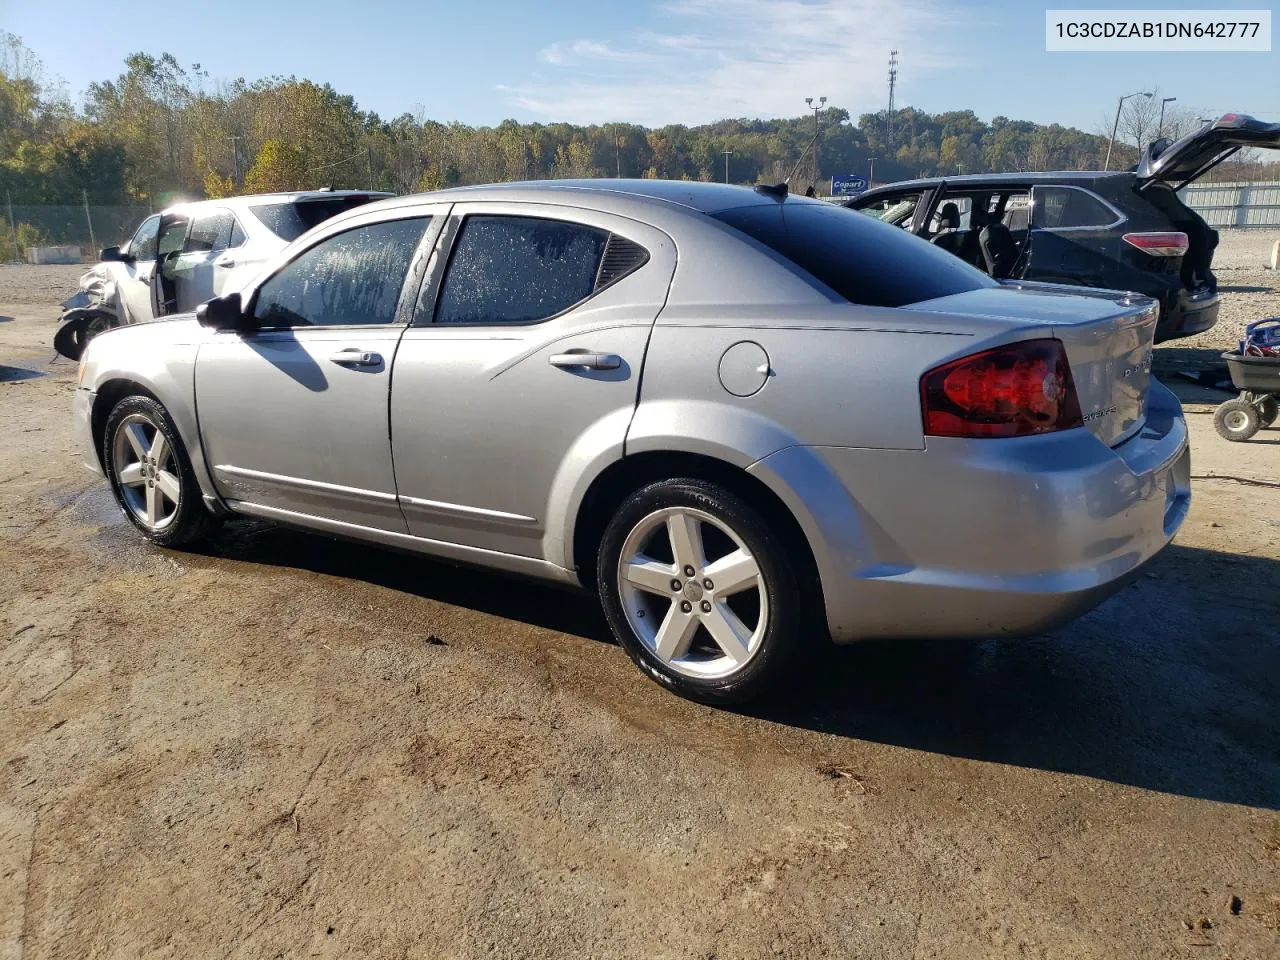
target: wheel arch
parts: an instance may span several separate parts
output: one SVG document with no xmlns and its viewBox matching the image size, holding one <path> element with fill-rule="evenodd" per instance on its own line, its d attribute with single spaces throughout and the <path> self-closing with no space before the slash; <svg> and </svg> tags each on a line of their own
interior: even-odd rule
<svg viewBox="0 0 1280 960">
<path fill-rule="evenodd" d="M 193 406 L 187 404 L 166 402 L 163 392 L 145 379 L 131 374 L 117 373 L 102 378 L 96 383 L 90 421 L 95 456 L 100 467 L 106 468 L 101 457 L 106 424 L 111 412 L 120 401 L 130 396 L 146 396 L 163 406 L 176 427 L 207 505 L 214 509 L 221 505 L 206 465 Z"/>
<path fill-rule="evenodd" d="M 706 454 L 672 449 L 647 451 L 626 456 L 609 464 L 592 481 L 578 505 L 571 534 L 565 546 L 571 551 L 566 559 L 584 586 L 593 586 L 599 549 L 607 523 L 626 496 L 653 482 L 676 477 L 700 479 L 719 484 L 744 499 L 759 511 L 781 534 L 788 550 L 799 559 L 802 569 L 800 580 L 814 602 L 823 603 L 823 589 L 813 548 L 800 522 L 781 497 L 763 480 L 751 474 L 740 465 Z"/>
</svg>

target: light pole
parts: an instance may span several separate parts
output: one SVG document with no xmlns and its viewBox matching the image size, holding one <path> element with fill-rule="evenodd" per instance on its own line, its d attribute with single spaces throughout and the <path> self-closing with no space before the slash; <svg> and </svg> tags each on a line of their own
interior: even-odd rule
<svg viewBox="0 0 1280 960">
<path fill-rule="evenodd" d="M 874 187 L 874 165 L 877 158 L 873 156 L 869 158 L 870 165 L 870 169 L 868 185 L 870 187 Z"/>
<path fill-rule="evenodd" d="M 1157 140 L 1163 136 L 1163 119 L 1165 111 L 1165 105 L 1169 102 L 1177 101 L 1175 97 L 1162 98 Z"/>
<path fill-rule="evenodd" d="M 816 187 L 818 172 L 818 140 L 820 133 L 820 112 L 825 106 L 827 99 L 824 95 L 818 98 L 819 102 L 818 106 L 814 106 L 812 97 L 805 98 L 805 103 L 815 112 L 815 131 L 813 161 L 813 175 L 810 182 Z"/>
<path fill-rule="evenodd" d="M 729 158 L 734 152 L 730 150 L 722 151 L 725 159 L 725 177 L 724 181 L 727 185 L 729 182 Z"/>
<path fill-rule="evenodd" d="M 1109 164 L 1118 128 L 1118 124 L 1122 108 L 1125 101 L 1134 97 L 1143 96 L 1150 99 L 1153 95 L 1151 92 L 1139 92 L 1120 97 L 1118 103 L 1115 119 L 1106 157 L 1104 164 L 1104 173 L 1109 169 Z"/>
</svg>

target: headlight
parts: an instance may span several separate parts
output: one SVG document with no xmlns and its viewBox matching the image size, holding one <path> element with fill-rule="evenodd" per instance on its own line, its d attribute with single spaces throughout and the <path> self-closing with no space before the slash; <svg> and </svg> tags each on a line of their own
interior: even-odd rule
<svg viewBox="0 0 1280 960">
<path fill-rule="evenodd" d="M 82 387 L 87 367 L 87 348 L 83 351 L 79 361 L 77 387 Z"/>
</svg>

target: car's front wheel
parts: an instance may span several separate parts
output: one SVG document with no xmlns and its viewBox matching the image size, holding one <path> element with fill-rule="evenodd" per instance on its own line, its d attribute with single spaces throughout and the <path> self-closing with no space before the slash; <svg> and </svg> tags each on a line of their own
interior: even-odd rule
<svg viewBox="0 0 1280 960">
<path fill-rule="evenodd" d="M 658 682 L 689 699 L 718 704 L 740 702 L 761 696 L 787 673 L 806 641 L 804 604 L 796 573 L 796 558 L 789 557 L 782 537 L 750 503 L 719 485 L 696 479 L 678 479 L 653 483 L 632 494 L 621 504 L 605 531 L 599 554 L 598 583 L 602 604 L 613 632 L 636 664 Z"/>
<path fill-rule="evenodd" d="M 119 401 L 108 416 L 102 440 L 102 461 L 116 499 L 123 513 L 149 540 L 166 547 L 174 547 L 190 543 L 206 535 L 217 525 L 217 521 L 204 506 L 199 486 L 179 434 L 168 413 L 160 403 L 148 396 L 134 395 Z"/>
</svg>

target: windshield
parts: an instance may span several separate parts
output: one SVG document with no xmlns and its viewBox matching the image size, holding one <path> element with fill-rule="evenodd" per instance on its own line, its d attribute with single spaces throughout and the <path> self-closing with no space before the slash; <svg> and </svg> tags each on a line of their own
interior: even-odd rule
<svg viewBox="0 0 1280 960">
<path fill-rule="evenodd" d="M 307 199 L 252 206 L 250 210 L 256 218 L 281 239 L 291 242 L 313 227 L 341 213 L 367 203 L 377 198 L 365 195 L 349 195 L 320 199 Z"/>
<path fill-rule="evenodd" d="M 876 306 L 897 307 L 997 285 L 990 277 L 951 254 L 896 227 L 831 204 L 788 201 L 727 210 L 711 215 L 768 247 L 807 272 L 851 303 Z"/>
</svg>

